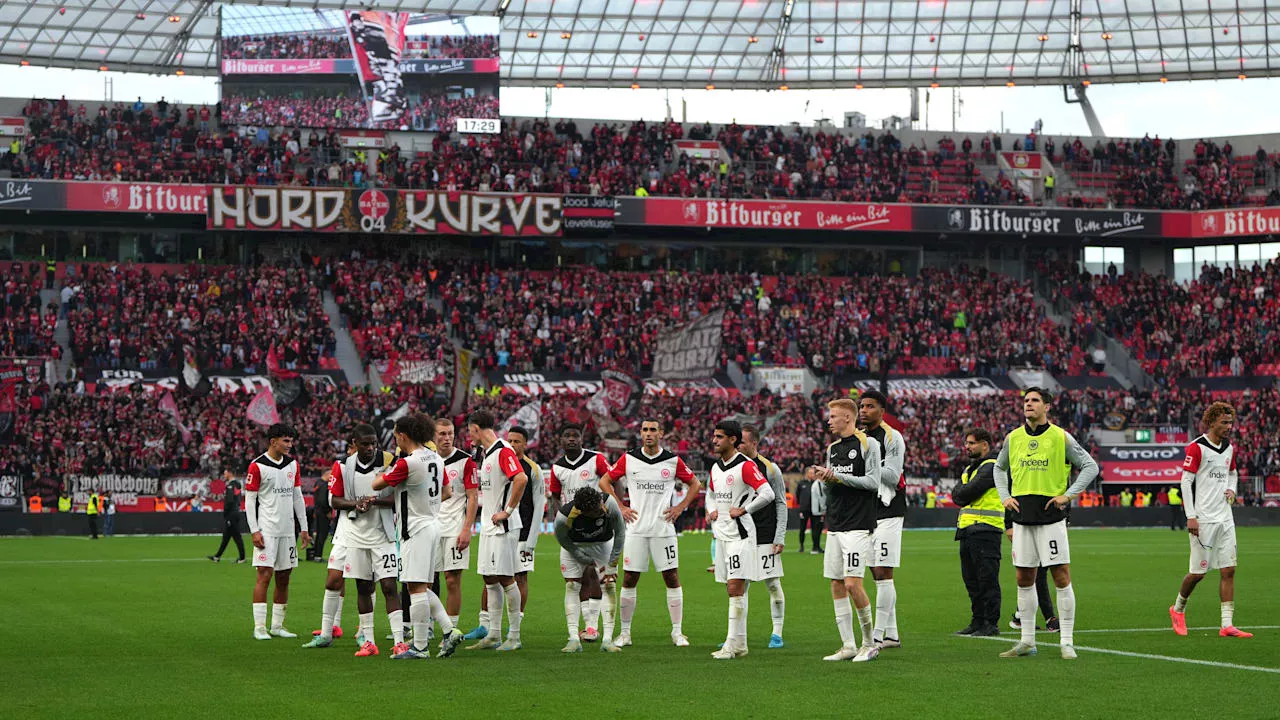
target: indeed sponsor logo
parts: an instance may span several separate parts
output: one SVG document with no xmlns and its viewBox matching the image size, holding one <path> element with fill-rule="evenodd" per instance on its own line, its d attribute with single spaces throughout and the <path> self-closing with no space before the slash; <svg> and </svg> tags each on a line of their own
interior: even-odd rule
<svg viewBox="0 0 1280 720">
<path fill-rule="evenodd" d="M 839 473 L 849 474 L 854 472 L 854 467 L 851 463 L 846 465 L 832 465 L 831 468 L 832 471 Z"/>
<path fill-rule="evenodd" d="M 657 482 L 638 482 L 633 484 L 634 489 L 653 492 L 659 492 L 668 490 L 671 486 L 667 483 Z"/>
<path fill-rule="evenodd" d="M 1049 465 L 1049 459 L 1034 459 L 1022 458 L 1018 460 L 1021 467 L 1029 469 L 1048 469 Z"/>
</svg>

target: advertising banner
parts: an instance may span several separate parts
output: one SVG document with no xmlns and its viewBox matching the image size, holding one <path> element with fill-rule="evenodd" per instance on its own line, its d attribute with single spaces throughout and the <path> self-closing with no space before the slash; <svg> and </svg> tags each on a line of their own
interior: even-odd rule
<svg viewBox="0 0 1280 720">
<path fill-rule="evenodd" d="M 219 187 L 212 188 L 207 223 L 209 229 L 242 230 L 304 230 L 320 232 L 347 232 L 412 234 L 419 233 L 473 235 L 533 236 L 557 236 L 561 234 L 563 197 L 559 196 L 391 190 L 387 189 L 331 189 L 264 187 Z"/>
<path fill-rule="evenodd" d="M 618 198 L 621 211 L 617 223 L 663 226 L 779 230 L 888 231 L 908 231 L 912 229 L 911 205 L 903 205 L 763 200 L 732 200 L 693 198 Z M 638 206 L 638 210 L 627 205 Z"/>
<path fill-rule="evenodd" d="M 1107 238 L 1120 236 L 1161 237 L 1163 230 L 1160 211 L 1129 211 L 1083 210 L 1059 208 L 1025 207 L 943 206 L 916 205 L 914 209 L 914 230 L 927 232 L 1020 235 L 1031 237 L 1090 237 Z"/>
<path fill-rule="evenodd" d="M 165 214 L 190 214 L 201 215 L 206 213 L 209 186 L 195 184 L 189 185 L 154 183 L 102 182 L 72 182 L 66 184 L 66 195 L 65 209 L 75 211 L 156 213 Z"/>
<path fill-rule="evenodd" d="M 1100 463 L 1102 480 L 1106 484 L 1131 484 L 1154 483 L 1171 484 L 1180 482 L 1185 448 L 1178 445 L 1125 444 L 1100 447 L 1095 456 Z"/>
</svg>

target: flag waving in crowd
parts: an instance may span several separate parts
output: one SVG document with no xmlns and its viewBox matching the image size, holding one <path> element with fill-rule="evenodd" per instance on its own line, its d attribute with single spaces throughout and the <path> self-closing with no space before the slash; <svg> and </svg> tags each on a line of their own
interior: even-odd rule
<svg viewBox="0 0 1280 720">
<path fill-rule="evenodd" d="M 253 398 L 248 405 L 246 411 L 247 419 L 259 425 L 268 426 L 281 422 L 272 389 L 264 386 Z"/>
</svg>

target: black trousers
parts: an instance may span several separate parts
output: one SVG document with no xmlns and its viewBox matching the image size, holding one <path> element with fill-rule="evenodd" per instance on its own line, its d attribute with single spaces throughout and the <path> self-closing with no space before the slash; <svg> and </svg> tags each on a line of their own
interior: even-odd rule
<svg viewBox="0 0 1280 720">
<path fill-rule="evenodd" d="M 959 550 L 960 554 L 962 577 L 971 602 L 971 621 L 976 625 L 997 625 L 1000 619 L 1001 599 L 999 576 L 1002 557 L 1001 542 L 1004 535 L 998 531 L 986 532 L 980 531 L 971 533 L 961 538 Z"/>
<path fill-rule="evenodd" d="M 238 550 L 240 560 L 245 560 L 245 550 L 239 527 L 239 517 L 235 518 L 224 518 L 224 530 L 219 548 L 215 554 L 216 557 L 221 557 L 227 547 L 229 542 L 233 540 Z"/>
<path fill-rule="evenodd" d="M 87 514 L 86 516 L 88 520 L 89 530 L 92 538 L 97 539 L 99 535 L 97 515 L 95 514 Z"/>
<path fill-rule="evenodd" d="M 821 539 L 824 522 L 822 515 L 814 515 L 802 512 L 800 515 L 800 522 L 799 537 L 800 549 L 804 550 L 804 540 L 807 525 L 812 527 L 812 548 L 815 550 L 821 550 Z"/>
<path fill-rule="evenodd" d="M 315 520 L 316 534 L 311 546 L 308 550 L 308 554 L 313 559 L 319 559 L 327 557 L 324 550 L 325 544 L 329 534 L 331 522 L 331 512 L 317 511 L 315 514 Z"/>
<path fill-rule="evenodd" d="M 1171 517 L 1171 530 L 1182 530 L 1186 528 L 1186 518 L 1183 504 L 1177 505 L 1170 505 Z"/>
</svg>

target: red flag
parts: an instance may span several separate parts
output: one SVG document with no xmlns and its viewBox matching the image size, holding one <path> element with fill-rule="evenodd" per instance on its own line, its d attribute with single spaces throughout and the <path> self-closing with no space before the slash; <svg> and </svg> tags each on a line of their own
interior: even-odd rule
<svg viewBox="0 0 1280 720">
<path fill-rule="evenodd" d="M 281 367 L 279 359 L 279 355 L 275 344 L 272 344 L 268 352 L 266 360 L 269 376 L 285 379 L 291 379 L 300 376 L 297 372 Z"/>
<path fill-rule="evenodd" d="M 280 422 L 280 416 L 277 409 L 273 391 L 268 387 L 264 387 L 253 398 L 248 405 L 246 411 L 246 416 L 248 420 L 260 425 L 267 426 Z"/>
<path fill-rule="evenodd" d="M 184 443 L 190 443 L 191 439 L 191 433 L 182 421 L 181 415 L 172 392 L 166 391 L 165 395 L 160 401 L 158 406 L 160 411 L 169 416 L 171 421 L 180 431 Z"/>
</svg>

